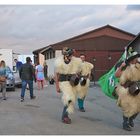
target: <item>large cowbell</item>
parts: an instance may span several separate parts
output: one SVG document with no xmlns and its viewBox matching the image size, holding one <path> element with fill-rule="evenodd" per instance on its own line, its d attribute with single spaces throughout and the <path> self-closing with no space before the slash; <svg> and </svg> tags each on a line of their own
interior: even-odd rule
<svg viewBox="0 0 140 140">
<path fill-rule="evenodd" d="M 134 51 L 138 52 L 140 55 L 140 33 L 128 44 L 127 49 L 128 51 L 130 47 L 132 47 Z"/>
</svg>

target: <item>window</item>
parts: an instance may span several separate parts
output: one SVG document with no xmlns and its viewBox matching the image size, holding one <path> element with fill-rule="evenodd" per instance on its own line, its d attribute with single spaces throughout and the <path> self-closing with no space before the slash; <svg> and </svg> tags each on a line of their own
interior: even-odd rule
<svg viewBox="0 0 140 140">
<path fill-rule="evenodd" d="M 49 52 L 46 52 L 45 56 L 45 60 L 55 58 L 55 51 L 51 50 L 47 51 Z"/>
<path fill-rule="evenodd" d="M 55 58 L 55 51 L 53 51 L 53 58 Z"/>
<path fill-rule="evenodd" d="M 46 59 L 49 59 L 49 53 L 47 51 L 46 55 Z"/>
<path fill-rule="evenodd" d="M 44 58 L 45 56 L 45 60 L 47 60 L 47 55 L 45 54 Z"/>
<path fill-rule="evenodd" d="M 50 51 L 50 60 L 52 57 L 52 51 Z"/>
</svg>

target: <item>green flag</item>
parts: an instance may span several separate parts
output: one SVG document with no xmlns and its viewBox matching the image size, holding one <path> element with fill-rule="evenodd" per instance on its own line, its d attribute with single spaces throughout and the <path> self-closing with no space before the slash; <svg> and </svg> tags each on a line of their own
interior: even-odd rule
<svg viewBox="0 0 140 140">
<path fill-rule="evenodd" d="M 115 92 L 114 90 L 116 85 L 119 81 L 120 80 L 116 77 L 115 76 L 116 69 L 116 65 L 124 61 L 126 57 L 126 53 L 127 55 L 126 51 L 125 51 L 119 60 L 110 71 L 101 77 L 100 78 L 98 82 L 103 92 L 104 94 L 105 92 L 105 96 L 106 95 L 113 99 L 117 99 L 117 97 L 113 96 L 113 92 Z"/>
</svg>

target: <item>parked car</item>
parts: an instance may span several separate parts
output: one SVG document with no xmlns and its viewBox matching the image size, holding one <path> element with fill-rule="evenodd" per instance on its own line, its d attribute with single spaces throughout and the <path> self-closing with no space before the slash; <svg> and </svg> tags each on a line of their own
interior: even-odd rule
<svg viewBox="0 0 140 140">
<path fill-rule="evenodd" d="M 7 66 L 6 69 L 6 73 L 7 77 L 6 82 L 6 89 L 10 89 L 14 91 L 15 91 L 15 78 L 13 73 L 11 69 L 9 69 L 11 68 Z"/>
<path fill-rule="evenodd" d="M 14 73 L 15 82 L 15 86 L 20 87 L 21 87 L 22 83 L 20 77 L 19 78 L 19 73 L 20 72 L 16 71 Z"/>
</svg>

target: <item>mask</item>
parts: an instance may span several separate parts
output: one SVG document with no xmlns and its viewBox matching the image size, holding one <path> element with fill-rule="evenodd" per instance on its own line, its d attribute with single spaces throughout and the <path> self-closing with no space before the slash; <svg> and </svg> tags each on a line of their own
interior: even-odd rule
<svg viewBox="0 0 140 140">
<path fill-rule="evenodd" d="M 71 60 L 69 57 L 70 56 L 64 56 L 64 62 L 67 64 L 69 64 Z"/>
</svg>

